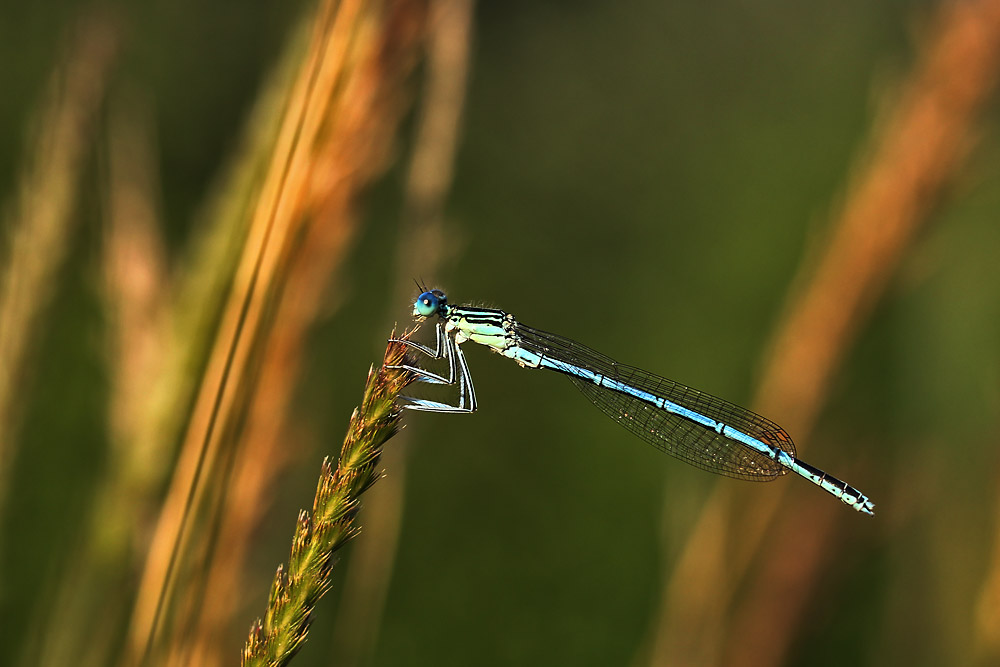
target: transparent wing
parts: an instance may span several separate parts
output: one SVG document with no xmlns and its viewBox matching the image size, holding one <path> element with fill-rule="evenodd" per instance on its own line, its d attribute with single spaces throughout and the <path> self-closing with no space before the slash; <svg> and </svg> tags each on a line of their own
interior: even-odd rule
<svg viewBox="0 0 1000 667">
<path fill-rule="evenodd" d="M 752 481 L 769 481 L 789 471 L 772 459 L 739 442 L 686 418 L 649 404 L 633 396 L 612 390 L 576 376 L 567 374 L 580 391 L 607 415 L 633 433 L 662 451 L 695 466 L 721 475 Z M 764 443 L 795 456 L 794 443 L 787 433 L 775 423 L 749 410 L 657 375 L 619 363 L 570 339 L 519 324 L 514 326 L 521 347 L 554 359 L 596 371 L 608 377 L 650 393 L 736 429 Z"/>
</svg>

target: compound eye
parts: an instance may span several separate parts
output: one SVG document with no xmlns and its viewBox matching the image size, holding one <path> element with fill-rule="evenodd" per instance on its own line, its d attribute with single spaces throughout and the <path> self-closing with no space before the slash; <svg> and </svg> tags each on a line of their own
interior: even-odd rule
<svg viewBox="0 0 1000 667">
<path fill-rule="evenodd" d="M 432 292 L 423 292 L 417 299 L 414 304 L 414 314 L 424 317 L 429 317 L 435 314 L 438 310 L 440 303 L 439 297 Z"/>
</svg>

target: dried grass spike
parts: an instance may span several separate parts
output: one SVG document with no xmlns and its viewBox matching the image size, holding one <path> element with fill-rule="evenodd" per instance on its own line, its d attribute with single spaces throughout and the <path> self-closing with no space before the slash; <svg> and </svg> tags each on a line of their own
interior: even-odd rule
<svg viewBox="0 0 1000 667">
<path fill-rule="evenodd" d="M 370 370 L 361 407 L 353 412 L 337 466 L 328 458 L 323 462 L 311 513 L 302 510 L 298 515 L 287 571 L 279 565 L 274 579 L 264 620 L 252 624 L 241 660 L 244 667 L 285 665 L 304 643 L 316 604 L 330 586 L 330 574 L 336 561 L 335 552 L 361 531 L 354 521 L 360 507 L 359 496 L 382 475 L 377 468 L 383 444 L 398 431 L 400 411 L 394 402 L 401 390 L 415 378 L 408 370 L 387 367 L 403 363 L 406 349 L 400 342 L 390 342 L 387 348 L 382 366 Z"/>
</svg>

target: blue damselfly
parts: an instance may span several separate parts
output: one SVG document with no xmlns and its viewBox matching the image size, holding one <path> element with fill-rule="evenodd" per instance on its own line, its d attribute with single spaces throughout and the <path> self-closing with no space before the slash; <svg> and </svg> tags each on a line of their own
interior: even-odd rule
<svg viewBox="0 0 1000 667">
<path fill-rule="evenodd" d="M 418 375 L 418 381 L 459 387 L 457 404 L 403 396 L 403 407 L 414 410 L 453 413 L 470 413 L 478 409 L 474 387 L 461 345 L 468 340 L 480 344 L 528 368 L 550 369 L 566 375 L 596 406 L 628 430 L 664 452 L 710 472 L 751 481 L 769 481 L 790 471 L 808 480 L 862 513 L 874 515 L 874 504 L 859 490 L 798 459 L 791 437 L 775 423 L 747 409 L 635 367 L 624 365 L 575 341 L 521 324 L 511 315 L 501 310 L 450 305 L 442 290 L 422 291 L 414 305 L 413 315 L 421 319 L 437 317 L 435 348 L 409 340 L 400 341 L 435 359 L 448 361 L 448 375 L 436 374 L 420 367 L 404 366 Z"/>
</svg>

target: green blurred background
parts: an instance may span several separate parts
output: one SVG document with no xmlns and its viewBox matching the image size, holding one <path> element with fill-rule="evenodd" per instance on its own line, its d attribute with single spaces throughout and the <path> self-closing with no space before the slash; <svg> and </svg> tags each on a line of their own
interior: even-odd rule
<svg viewBox="0 0 1000 667">
<path fill-rule="evenodd" d="M 413 277 L 446 290 L 451 300 L 501 307 L 532 326 L 571 336 L 617 358 L 743 404 L 750 403 L 761 362 L 803 256 L 821 242 L 887 89 L 908 70 L 933 3 L 778 2 L 659 3 L 485 2 L 476 9 L 467 107 L 441 246 L 447 261 Z M 702 504 L 716 484 L 734 485 L 663 456 L 607 420 L 562 378 L 526 371 L 481 349 L 468 350 L 481 407 L 474 417 L 406 414 L 405 501 L 398 552 L 370 665 L 643 664 L 665 584 Z M 982 646 L 976 621 L 997 534 L 1000 410 L 1000 188 L 996 109 L 980 124 L 980 142 L 947 197 L 937 206 L 842 365 L 804 458 L 863 489 L 879 506 L 874 520 L 843 509 L 827 558 L 785 656 L 785 664 L 987 664 L 999 655 Z M 25 390 L 27 410 L 0 535 L 3 564 L 0 638 L 17 658 L 60 572 L 71 566 L 78 527 L 105 457 L 107 380 L 103 367 L 103 319 L 97 291 L 101 225 L 93 178 L 84 176 L 76 234 Z M 194 216 L 233 148 L 248 109 L 303 7 L 302 3 L 174 1 L 121 4 L 130 26 L 117 76 L 142 89 L 154 113 L 165 239 L 176 250 L 190 238 Z M 318 448 L 294 453 L 254 543 L 244 609 L 229 638 L 234 663 L 250 621 L 260 615 L 274 568 L 285 559 L 296 510 L 310 505 L 321 457 L 336 451 L 370 364 L 378 360 L 392 322 L 409 322 L 410 299 L 399 300 L 392 265 L 399 245 L 403 169 L 413 122 L 404 123 L 395 165 L 366 195 L 360 232 L 338 277 L 330 315 L 314 330 L 293 414 Z M 6 3 L 0 18 L 0 191 L 13 198 L 29 127 L 66 30 L 86 4 L 67 2 Z M 349 546 L 296 665 L 336 664 L 337 605 L 356 545 Z M 796 504 L 819 492 L 795 478 L 753 489 Z"/>
</svg>

